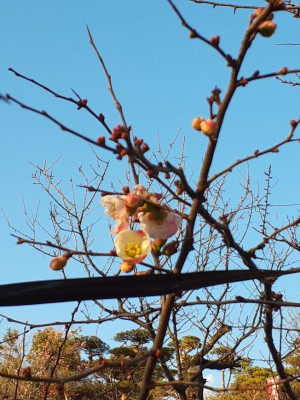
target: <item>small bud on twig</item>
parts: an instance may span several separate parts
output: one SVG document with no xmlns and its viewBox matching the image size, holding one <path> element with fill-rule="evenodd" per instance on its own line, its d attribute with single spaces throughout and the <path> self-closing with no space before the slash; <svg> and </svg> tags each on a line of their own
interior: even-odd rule
<svg viewBox="0 0 300 400">
<path fill-rule="evenodd" d="M 165 246 L 162 251 L 162 254 L 169 256 L 173 255 L 173 254 L 177 253 L 179 244 L 178 241 L 172 241 Z"/>
<path fill-rule="evenodd" d="M 144 142 L 141 146 L 141 151 L 143 154 L 147 152 L 148 150 L 149 152 L 149 146 L 145 143 Z"/>
<path fill-rule="evenodd" d="M 77 109 L 78 110 L 86 106 L 88 101 L 86 100 L 88 99 L 80 99 L 77 103 L 78 106 Z"/>
<path fill-rule="evenodd" d="M 98 117 L 99 121 L 102 123 L 104 123 L 105 119 L 104 115 L 101 113 L 100 113 Z"/>
<path fill-rule="evenodd" d="M 220 38 L 220 36 L 216 36 L 218 35 L 211 37 L 210 40 L 211 44 L 217 47 L 219 46 Z"/>
<path fill-rule="evenodd" d="M 159 348 L 157 351 L 156 349 L 155 355 L 158 359 L 159 358 L 162 356 L 162 352 Z"/>
<path fill-rule="evenodd" d="M 156 174 L 155 173 L 153 169 L 148 169 L 146 173 L 148 177 L 152 179 L 153 178 L 154 178 Z"/>
<path fill-rule="evenodd" d="M 98 137 L 96 141 L 99 146 L 104 146 L 105 144 L 105 137 L 103 136 L 99 136 L 101 137 Z"/>
<path fill-rule="evenodd" d="M 242 77 L 239 82 L 241 86 L 245 87 L 248 83 L 248 80 L 246 78 Z"/>
<path fill-rule="evenodd" d="M 287 67 L 282 67 L 280 71 L 279 70 L 279 74 L 284 75 L 286 75 L 288 71 Z"/>
</svg>

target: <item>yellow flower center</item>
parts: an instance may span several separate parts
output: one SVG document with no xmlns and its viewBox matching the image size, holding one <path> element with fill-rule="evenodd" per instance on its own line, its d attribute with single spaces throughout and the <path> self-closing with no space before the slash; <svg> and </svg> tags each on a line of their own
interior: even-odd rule
<svg viewBox="0 0 300 400">
<path fill-rule="evenodd" d="M 135 243 L 128 243 L 127 247 L 126 248 L 126 252 L 129 257 L 134 258 L 140 255 L 141 253 L 141 249 L 140 245 L 139 245 Z"/>
</svg>

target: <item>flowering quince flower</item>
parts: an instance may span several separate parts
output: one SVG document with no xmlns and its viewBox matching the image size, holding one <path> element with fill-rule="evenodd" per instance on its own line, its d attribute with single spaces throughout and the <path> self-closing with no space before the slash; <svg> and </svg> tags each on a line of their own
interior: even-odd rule
<svg viewBox="0 0 300 400">
<path fill-rule="evenodd" d="M 177 232 L 179 226 L 180 218 L 176 215 L 162 210 L 159 214 L 158 218 L 155 218 L 155 214 L 151 212 L 145 213 L 138 213 L 140 224 L 142 229 L 148 233 L 150 237 L 154 238 L 167 239 L 172 236 Z"/>
<path fill-rule="evenodd" d="M 118 196 L 106 195 L 101 199 L 101 203 L 105 209 L 105 213 L 110 217 L 117 221 L 117 223 L 112 231 L 113 234 L 117 234 L 123 230 L 128 229 L 129 225 L 129 211 L 127 207 L 125 201 L 125 196 Z"/>
<path fill-rule="evenodd" d="M 145 231 L 139 230 L 135 231 L 127 230 L 123 230 L 117 235 L 114 241 L 115 246 L 117 255 L 124 261 L 128 264 L 136 264 L 142 262 L 151 251 L 151 241 L 149 235 Z"/>
</svg>

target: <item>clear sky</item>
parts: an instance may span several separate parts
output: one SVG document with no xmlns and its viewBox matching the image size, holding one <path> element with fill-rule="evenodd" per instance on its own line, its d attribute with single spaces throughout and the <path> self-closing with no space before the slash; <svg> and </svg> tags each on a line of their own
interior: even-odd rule
<svg viewBox="0 0 300 400">
<path fill-rule="evenodd" d="M 179 139 L 173 150 L 175 159 L 179 152 L 184 136 L 188 174 L 196 179 L 206 142 L 206 138 L 191 129 L 191 120 L 198 115 L 208 116 L 207 98 L 214 87 L 226 88 L 229 71 L 224 62 L 213 50 L 197 40 L 191 40 L 167 1 L 115 0 L 108 1 L 90 0 L 86 2 L 70 0 L 45 2 L 16 0 L 0 2 L 0 94 L 8 93 L 29 105 L 46 110 L 59 120 L 93 138 L 104 134 L 101 127 L 82 111 L 76 112 L 72 106 L 57 99 L 8 72 L 9 66 L 65 95 L 72 95 L 71 88 L 87 100 L 93 109 L 104 114 L 109 125 L 114 126 L 121 122 L 108 91 L 106 78 L 89 43 L 86 28 L 87 24 L 112 76 L 116 93 L 123 106 L 127 122 L 132 125 L 136 135 L 143 137 L 155 153 L 159 134 L 162 146 L 167 147 L 178 133 Z M 95 161 L 90 146 L 61 131 L 47 120 L 23 110 L 12 104 L 8 105 L 2 102 L 0 106 L 0 129 L 2 142 L 0 148 L 0 182 L 1 190 L 0 207 L 14 226 L 25 230 L 23 199 L 28 213 L 33 216 L 39 203 L 41 224 L 48 225 L 49 200 L 31 179 L 33 168 L 31 164 L 43 165 L 45 159 L 50 164 L 60 157 L 54 171 L 67 188 L 70 175 L 74 177 L 75 183 L 80 182 L 77 169 L 81 164 L 87 168 Z M 226 167 L 237 159 L 274 144 L 286 137 L 289 131 L 289 120 L 299 118 L 300 88 L 281 84 L 272 78 L 240 89 L 229 110 L 213 167 L 213 172 Z M 277 71 L 286 66 L 291 69 L 300 67 L 299 47 L 280 46 L 276 43 L 297 43 L 299 39 L 299 21 L 287 14 L 275 18 L 278 28 L 275 35 L 268 39 L 259 37 L 249 52 L 242 74 L 249 76 L 257 69 L 264 73 Z M 234 57 L 240 45 L 241 37 L 248 23 L 251 11 L 216 8 L 184 0 L 176 2 L 187 21 L 206 37 L 220 35 L 222 48 Z M 0 216 L 1 283 L 49 279 L 55 279 L 58 275 L 49 270 L 49 259 L 25 246 L 16 246 L 5 219 Z M 299 203 L 299 145 L 289 145 L 277 154 L 253 162 L 249 167 L 253 183 L 264 181 L 264 173 L 271 162 L 274 185 L 273 198 L 275 204 Z M 62 306 L 39 306 L 32 308 L 13 308 L 0 310 L 4 314 L 34 322 L 68 318 L 74 305 L 67 304 Z M 111 176 L 116 180 L 121 165 L 113 160 Z M 252 5 L 263 6 L 265 2 L 253 0 Z M 99 153 L 100 158 L 108 160 L 110 155 Z M 40 240 L 47 240 L 46 234 L 41 234 Z M 99 208 L 99 219 L 104 212 Z M 280 218 L 285 219 L 285 208 Z M 101 238 L 102 249 L 106 242 Z"/>
</svg>

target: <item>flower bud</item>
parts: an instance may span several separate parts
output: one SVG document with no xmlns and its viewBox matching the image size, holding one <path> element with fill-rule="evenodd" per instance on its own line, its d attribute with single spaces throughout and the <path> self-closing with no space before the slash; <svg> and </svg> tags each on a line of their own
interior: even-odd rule
<svg viewBox="0 0 300 400">
<path fill-rule="evenodd" d="M 141 150 L 143 154 L 147 152 L 148 150 L 149 152 L 149 146 L 145 143 L 144 142 L 141 146 Z"/>
<path fill-rule="evenodd" d="M 86 107 L 88 101 L 86 100 L 88 99 L 81 99 L 77 102 L 78 108 L 77 106 L 77 110 L 81 109 L 82 107 Z"/>
<path fill-rule="evenodd" d="M 288 71 L 287 67 L 282 67 L 280 71 L 279 70 L 279 74 L 284 75 L 286 75 Z"/>
<path fill-rule="evenodd" d="M 165 244 L 167 240 L 167 239 L 156 238 L 152 243 L 152 249 L 155 253 L 159 253 L 161 249 Z"/>
<path fill-rule="evenodd" d="M 121 125 L 117 125 L 117 126 L 113 128 L 111 133 L 110 140 L 117 142 L 121 137 L 122 139 L 122 135 L 124 132 L 126 136 L 127 134 L 127 132 L 125 127 Z"/>
<path fill-rule="evenodd" d="M 201 117 L 195 117 L 192 122 L 192 126 L 195 130 L 200 131 L 201 131 L 200 124 L 205 120 Z"/>
<path fill-rule="evenodd" d="M 211 44 L 212 44 L 217 47 L 219 46 L 220 41 L 220 37 L 218 36 L 214 36 L 210 38 L 210 40 Z"/>
<path fill-rule="evenodd" d="M 200 127 L 201 131 L 206 135 L 208 136 L 212 136 L 215 134 L 216 128 L 216 124 L 213 120 L 209 119 L 201 122 Z"/>
<path fill-rule="evenodd" d="M 158 358 L 162 357 L 162 352 L 159 348 L 157 351 L 156 349 L 155 356 Z"/>
<path fill-rule="evenodd" d="M 155 175 L 156 175 L 154 170 L 153 169 L 149 169 L 149 171 L 148 169 L 146 173 L 147 175 L 150 179 L 151 179 L 155 177 Z"/>
<path fill-rule="evenodd" d="M 98 137 L 96 141 L 99 146 L 104 146 L 105 144 L 105 137 L 103 136 L 99 136 L 101 137 Z"/>
<path fill-rule="evenodd" d="M 268 20 L 261 23 L 258 28 L 258 31 L 262 36 L 267 37 L 271 37 L 275 31 L 277 26 L 273 21 L 268 21 Z"/>
<path fill-rule="evenodd" d="M 131 264 L 125 261 L 124 261 L 120 264 L 120 268 L 121 272 L 125 273 L 129 273 L 135 268 L 135 264 Z"/>
<path fill-rule="evenodd" d="M 128 154 L 128 150 L 125 148 L 124 148 L 120 150 L 119 155 L 122 159 L 124 156 Z"/>
<path fill-rule="evenodd" d="M 70 256 L 68 256 L 70 255 L 66 253 L 61 256 L 53 258 L 50 263 L 50 268 L 53 270 L 58 271 L 56 270 L 61 270 L 65 267 Z"/>
<path fill-rule="evenodd" d="M 178 241 L 172 241 L 165 246 L 162 251 L 162 254 L 166 254 L 164 255 L 170 256 L 174 254 L 178 251 L 178 247 L 179 245 Z"/>
</svg>

